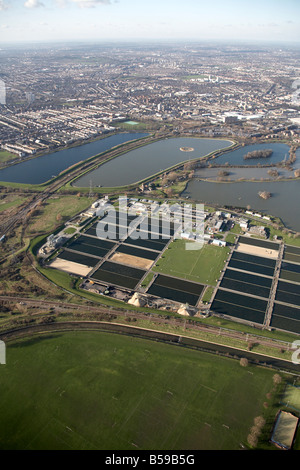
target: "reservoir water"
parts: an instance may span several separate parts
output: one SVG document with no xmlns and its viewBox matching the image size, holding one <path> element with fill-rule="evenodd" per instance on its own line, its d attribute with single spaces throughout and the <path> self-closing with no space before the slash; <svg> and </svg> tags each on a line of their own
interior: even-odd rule
<svg viewBox="0 0 300 470">
<path fill-rule="evenodd" d="M 189 197 L 194 200 L 201 202 L 246 208 L 249 205 L 253 210 L 260 211 L 275 216 L 280 217 L 286 227 L 300 232 L 300 212 L 299 197 L 300 181 L 292 179 L 294 176 L 294 170 L 300 168 L 300 147 L 296 152 L 296 159 L 292 166 L 293 170 L 289 170 L 284 168 L 277 168 L 280 178 L 289 178 L 292 180 L 288 181 L 262 181 L 264 179 L 272 179 L 268 173 L 268 168 L 228 168 L 229 176 L 222 178 L 224 182 L 214 182 L 220 178 L 218 176 L 219 168 L 203 168 L 196 171 L 195 176 L 202 179 L 202 181 L 195 179 L 190 182 L 182 195 L 184 197 Z M 266 159 L 270 163 L 275 163 L 283 160 L 288 153 L 289 149 L 288 145 L 277 143 L 269 144 L 258 144 L 254 146 L 248 146 L 225 154 L 213 160 L 214 165 L 223 164 L 227 161 L 232 165 L 237 165 L 244 164 L 243 154 L 255 150 L 259 150 L 263 148 L 269 148 L 273 150 L 272 156 Z M 272 197 L 266 200 L 259 197 L 258 192 L 264 190 L 271 193 Z M 238 179 L 245 179 L 249 181 L 238 182 Z M 252 178 L 261 181 L 251 182 Z M 247 160 L 247 165 L 253 160 Z M 215 181 L 203 181 L 210 179 Z"/>
<path fill-rule="evenodd" d="M 88 187 L 91 181 L 94 186 L 101 186 L 108 187 L 125 186 L 134 183 L 163 170 L 171 167 L 176 164 L 205 156 L 214 151 L 232 146 L 232 141 L 213 139 L 191 138 L 179 137 L 181 138 L 170 138 L 152 143 L 143 147 L 131 151 L 102 165 L 96 169 L 78 179 L 74 184 L 77 187 Z M 193 149 L 192 151 L 186 152 L 179 149 L 186 147 Z"/>
<path fill-rule="evenodd" d="M 64 150 L 59 151 L 26 161 L 20 163 L 0 170 L 0 181 L 33 184 L 40 184 L 45 182 L 66 169 L 71 166 L 123 143 L 144 137 L 148 135 L 144 133 L 124 133 L 113 135 L 109 137 Z"/>
<path fill-rule="evenodd" d="M 228 175 L 221 178 L 225 181 L 243 179 L 249 180 L 274 179 L 268 172 L 271 168 L 267 167 L 254 167 L 251 165 L 250 167 L 240 166 L 227 168 Z M 214 167 L 210 167 L 200 168 L 195 171 L 195 178 L 218 180 L 219 176 L 220 167 L 216 166 L 219 164 L 224 164 L 224 159 L 225 155 L 223 155 L 210 161 L 214 163 Z M 276 167 L 278 175 L 281 179 L 294 178 L 294 171 L 300 168 L 300 147 L 296 151 L 296 159 L 292 164 L 291 169 L 282 167 Z M 270 145 L 274 152 L 270 159 L 267 159 L 270 164 L 275 163 L 272 159 L 275 154 L 277 160 L 282 161 L 282 160 L 286 154 L 286 144 L 279 144 L 275 143 Z M 231 165 L 237 165 L 235 157 L 237 151 L 226 153 L 228 163 Z M 244 147 L 244 152 L 247 153 L 250 146 Z M 260 144 L 255 147 L 256 151 L 260 149 Z"/>
<path fill-rule="evenodd" d="M 251 165 L 251 166 L 260 164 L 263 165 L 275 164 L 279 162 L 284 160 L 284 158 L 288 159 L 290 147 L 288 145 L 281 143 L 265 143 L 259 144 L 248 145 L 244 147 L 241 147 L 233 151 L 222 155 L 211 161 L 212 164 L 217 165 L 223 165 L 227 163 L 227 162 L 231 165 Z M 245 160 L 244 157 L 248 152 L 252 152 L 258 150 L 266 150 L 269 149 L 273 151 L 272 156 L 265 158 L 261 158 L 249 159 Z"/>
<path fill-rule="evenodd" d="M 181 162 L 202 157 L 216 150 L 229 147 L 233 142 L 227 140 L 188 138 L 170 138 L 150 144 L 124 154 L 102 165 L 77 180 L 75 185 L 88 187 L 91 180 L 94 187 L 98 185 L 109 187 L 128 185 Z M 300 217 L 299 192 L 300 180 L 282 181 L 238 182 L 216 183 L 194 179 L 190 182 L 182 195 L 187 196 L 196 201 L 215 204 L 221 206 L 226 205 L 244 207 L 250 206 L 254 210 L 263 212 L 280 217 L 287 227 L 300 232 Z M 35 184 L 39 184 L 47 181 L 72 165 L 126 142 L 149 135 L 144 133 L 125 133 L 112 136 L 76 147 L 49 154 L 0 170 L 0 181 Z M 255 160 L 246 160 L 247 164 L 272 164 L 283 160 L 288 154 L 289 146 L 279 143 L 267 143 L 248 146 L 227 153 L 211 161 L 214 165 L 228 162 L 232 165 L 245 165 L 243 155 L 250 151 L 265 148 L 274 150 L 272 156 L 261 161 Z M 267 168 L 229 168 L 229 179 L 246 178 L 268 178 Z M 218 173 L 218 168 L 206 168 L 195 171 L 199 178 L 214 178 Z M 266 201 L 258 197 L 258 191 L 271 191 L 272 197 Z M 293 177 L 293 172 L 279 168 L 280 177 Z M 296 162 L 292 165 L 294 169 L 300 167 L 300 148 L 296 153 Z M 180 151 L 181 147 L 190 147 L 194 150 L 190 152 Z"/>
<path fill-rule="evenodd" d="M 249 206 L 254 210 L 258 211 L 281 218 L 286 227 L 300 232 L 300 207 L 299 200 L 300 180 L 268 182 L 247 182 L 217 183 L 193 180 L 189 183 L 186 189 L 182 194 L 183 197 L 188 197 L 199 202 L 215 204 L 224 207 L 224 205 L 245 208 Z M 258 191 L 266 191 L 271 192 L 272 197 L 266 200 L 259 197 Z"/>
</svg>

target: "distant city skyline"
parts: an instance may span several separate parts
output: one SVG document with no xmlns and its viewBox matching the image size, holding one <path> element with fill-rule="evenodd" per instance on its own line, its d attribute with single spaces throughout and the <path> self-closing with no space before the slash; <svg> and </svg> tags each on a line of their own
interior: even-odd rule
<svg viewBox="0 0 300 470">
<path fill-rule="evenodd" d="M 186 40 L 253 41 L 284 43 L 300 42 L 300 0 L 215 0 L 211 2 L 200 0 L 58 0 L 0 0 L 0 43 L 25 42 L 72 41 L 92 40 L 97 41 L 171 40 Z"/>
</svg>

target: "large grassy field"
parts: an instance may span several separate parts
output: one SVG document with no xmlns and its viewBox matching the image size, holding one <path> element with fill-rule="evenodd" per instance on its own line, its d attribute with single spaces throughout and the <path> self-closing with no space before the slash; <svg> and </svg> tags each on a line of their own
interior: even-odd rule
<svg viewBox="0 0 300 470">
<path fill-rule="evenodd" d="M 8 343 L 6 365 L 0 365 L 1 388 L 0 397 L 0 449 L 104 449 L 108 450 L 139 449 L 155 450 L 214 449 L 238 449 L 245 444 L 255 417 L 264 414 L 267 393 L 272 390 L 274 371 L 268 370 L 254 366 L 242 367 L 238 361 L 156 342 L 106 333 L 85 331 L 54 334 Z M 278 399 L 273 392 L 269 401 L 268 415 L 276 413 L 271 403 Z"/>
<path fill-rule="evenodd" d="M 200 250 L 186 250 L 186 243 L 194 244 L 194 242 L 186 242 L 185 240 L 177 239 L 172 242 L 162 258 L 159 259 L 153 270 L 154 271 L 169 275 L 213 286 L 216 284 L 229 253 L 229 247 L 220 247 L 212 245 L 204 245 Z"/>
<path fill-rule="evenodd" d="M 46 203 L 40 208 L 38 213 L 33 217 L 31 218 L 28 232 L 36 235 L 39 233 L 47 233 L 57 225 L 68 220 L 71 216 L 84 210 L 91 205 L 93 201 L 86 196 L 79 197 L 72 195 L 61 195 L 59 196 L 54 196 L 48 199 Z"/>
</svg>

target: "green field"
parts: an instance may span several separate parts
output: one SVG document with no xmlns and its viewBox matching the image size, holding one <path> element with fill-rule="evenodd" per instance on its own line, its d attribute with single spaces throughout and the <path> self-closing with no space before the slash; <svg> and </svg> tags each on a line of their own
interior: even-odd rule
<svg viewBox="0 0 300 470">
<path fill-rule="evenodd" d="M 284 405 L 288 406 L 293 409 L 299 412 L 300 412 L 300 388 L 290 385 L 289 384 L 286 388 L 283 399 L 282 401 Z"/>
<path fill-rule="evenodd" d="M 1 150 L 0 153 L 0 163 L 4 163 L 10 160 L 13 160 L 18 158 L 18 155 L 12 153 L 4 150 Z"/>
<path fill-rule="evenodd" d="M 7 195 L 6 194 L 4 198 L 0 200 L 0 212 L 2 212 L 11 208 L 16 208 L 14 207 L 19 206 L 22 204 L 26 201 L 26 197 L 20 196 L 22 195 L 16 194 L 11 193 Z"/>
<path fill-rule="evenodd" d="M 248 434 L 255 417 L 263 414 L 266 395 L 273 387 L 273 371 L 254 366 L 242 367 L 238 361 L 156 342 L 107 333 L 81 332 L 55 333 L 7 344 L 6 365 L 0 365 L 1 386 L 0 401 L 0 449 L 102 449 L 111 450 L 135 449 L 158 450 L 210 449 L 215 450 L 237 449 L 246 444 Z M 277 399 L 273 393 L 268 412 L 276 415 L 271 402 Z"/>
<path fill-rule="evenodd" d="M 171 243 L 169 247 L 162 257 L 158 261 L 153 270 L 153 271 L 213 286 L 215 286 L 228 256 L 230 248 L 226 247 L 220 247 L 212 245 L 205 245 L 199 250 L 186 250 L 186 243 L 192 244 L 195 242 L 187 242 L 184 240 L 178 239 Z"/>
</svg>

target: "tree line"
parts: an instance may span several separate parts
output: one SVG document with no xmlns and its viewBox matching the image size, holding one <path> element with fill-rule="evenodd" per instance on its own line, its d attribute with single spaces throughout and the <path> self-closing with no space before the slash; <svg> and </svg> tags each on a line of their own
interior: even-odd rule
<svg viewBox="0 0 300 470">
<path fill-rule="evenodd" d="M 271 156 L 273 152 L 274 151 L 270 149 L 267 149 L 263 150 L 257 150 L 249 152 L 248 153 L 244 155 L 244 160 L 251 159 L 267 158 Z"/>
</svg>

